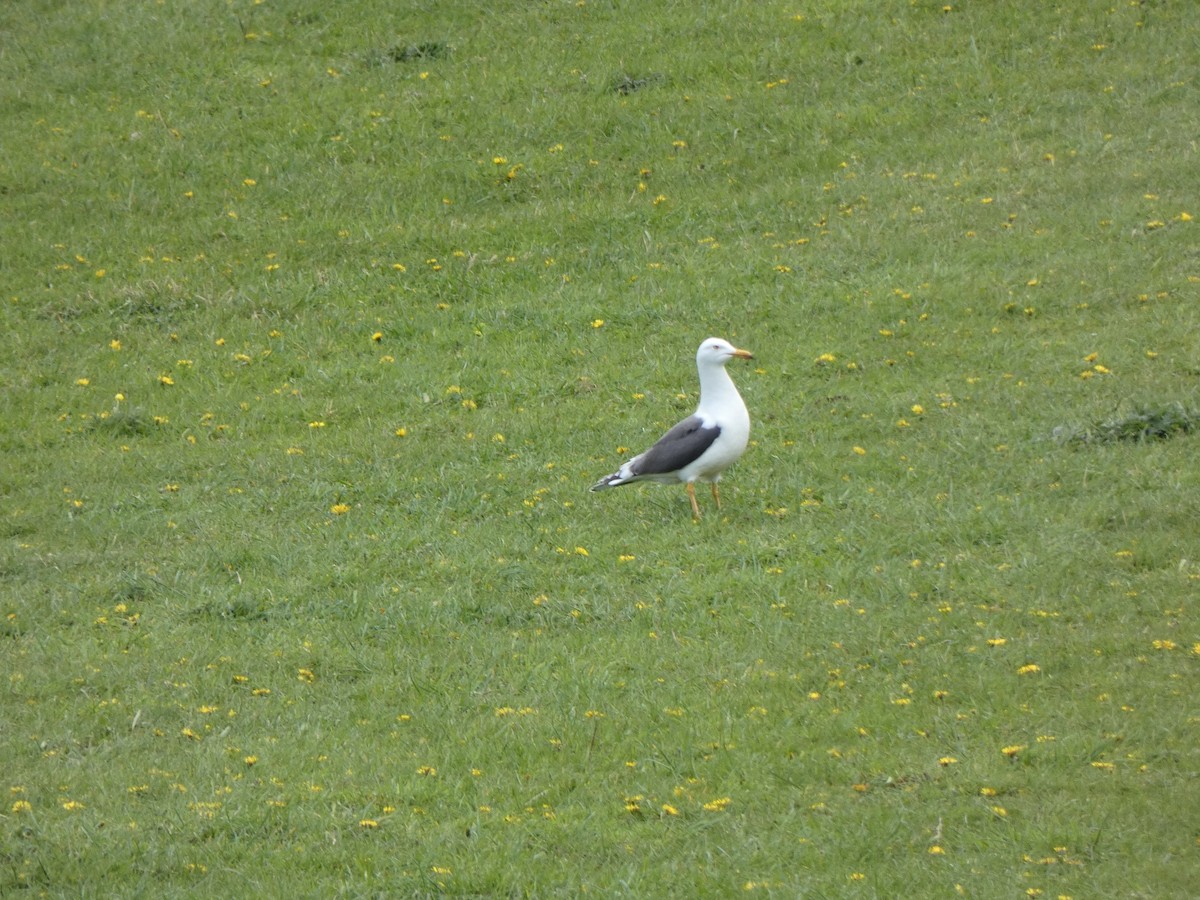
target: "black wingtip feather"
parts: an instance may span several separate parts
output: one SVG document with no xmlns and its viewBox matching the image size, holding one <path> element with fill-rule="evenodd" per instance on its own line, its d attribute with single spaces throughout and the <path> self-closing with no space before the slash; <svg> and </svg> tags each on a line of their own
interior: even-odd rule
<svg viewBox="0 0 1200 900">
<path fill-rule="evenodd" d="M 625 483 L 619 481 L 620 477 L 619 473 L 613 473 L 603 478 L 598 482 L 592 486 L 589 490 L 593 492 L 613 486 L 616 486 Z M 616 485 L 613 483 L 617 481 Z"/>
</svg>

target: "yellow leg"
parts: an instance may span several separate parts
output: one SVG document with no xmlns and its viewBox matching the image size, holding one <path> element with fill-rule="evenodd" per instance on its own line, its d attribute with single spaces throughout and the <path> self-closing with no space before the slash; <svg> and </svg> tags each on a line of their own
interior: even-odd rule
<svg viewBox="0 0 1200 900">
<path fill-rule="evenodd" d="M 688 482 L 686 485 L 686 489 L 692 506 L 694 519 L 698 521 L 701 517 L 700 511 L 696 500 L 693 482 Z"/>
<path fill-rule="evenodd" d="M 717 482 L 712 482 L 711 485 L 712 494 L 717 507 L 719 510 L 721 507 L 719 492 Z"/>
</svg>

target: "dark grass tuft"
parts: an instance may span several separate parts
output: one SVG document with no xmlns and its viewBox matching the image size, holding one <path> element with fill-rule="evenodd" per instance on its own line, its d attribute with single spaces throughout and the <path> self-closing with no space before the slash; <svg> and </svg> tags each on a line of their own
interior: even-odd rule
<svg viewBox="0 0 1200 900">
<path fill-rule="evenodd" d="M 662 84 L 666 79 L 662 73 L 654 72 L 641 76 L 637 76 L 626 73 L 619 74 L 612 79 L 611 90 L 616 93 L 625 96 Z"/>
<path fill-rule="evenodd" d="M 1192 433 L 1200 427 L 1200 412 L 1188 409 L 1179 401 L 1155 406 L 1138 405 L 1130 414 L 1110 419 L 1072 431 L 1063 425 L 1055 429 L 1055 436 L 1061 443 L 1073 445 L 1100 445 L 1124 442 L 1143 442 L 1164 440 Z"/>
<path fill-rule="evenodd" d="M 91 428 L 98 432 L 121 436 L 127 436 L 145 434 L 150 432 L 152 428 L 152 417 L 146 410 L 140 407 L 118 407 L 107 415 L 95 418 L 90 421 Z"/>
<path fill-rule="evenodd" d="M 437 41 L 426 41 L 417 43 L 393 47 L 388 53 L 395 62 L 404 63 L 425 60 L 433 60 L 444 59 L 450 55 L 451 49 L 445 42 Z"/>
</svg>

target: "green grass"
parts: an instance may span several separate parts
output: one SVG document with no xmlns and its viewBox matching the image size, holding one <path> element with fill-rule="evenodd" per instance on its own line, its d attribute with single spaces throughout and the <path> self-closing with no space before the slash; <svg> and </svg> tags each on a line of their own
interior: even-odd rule
<svg viewBox="0 0 1200 900">
<path fill-rule="evenodd" d="M 1190 897 L 1200 876 L 1197 582 L 1200 258 L 1197 254 L 1200 106 L 1193 14 L 1187 4 L 859 2 L 680 4 L 569 3 L 55 3 L 38 0 L 0 11 L 0 418 L 0 655 L 6 680 L 0 698 L 0 894 L 175 896 L 555 895 L 855 897 Z M 635 486 L 594 496 L 586 488 L 693 407 L 695 346 L 716 333 L 757 354 L 732 372 L 753 414 L 753 445 L 696 524 L 682 489 Z"/>
</svg>

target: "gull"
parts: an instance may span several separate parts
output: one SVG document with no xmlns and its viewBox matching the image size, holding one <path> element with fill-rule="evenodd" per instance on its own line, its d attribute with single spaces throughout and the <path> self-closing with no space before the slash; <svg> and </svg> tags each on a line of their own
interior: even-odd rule
<svg viewBox="0 0 1200 900">
<path fill-rule="evenodd" d="M 720 498 L 717 483 L 724 471 L 743 454 L 749 439 L 750 421 L 747 409 L 725 367 L 732 358 L 753 359 L 753 355 L 720 338 L 707 338 L 700 346 L 695 356 L 700 384 L 700 399 L 696 411 L 666 432 L 651 448 L 627 461 L 615 472 L 602 478 L 590 490 L 595 491 L 640 481 L 649 481 L 666 484 L 685 483 L 695 520 L 701 519 L 693 485 L 698 481 L 710 484 L 714 500 L 719 510 Z"/>
</svg>

